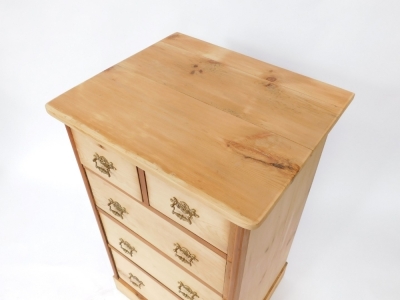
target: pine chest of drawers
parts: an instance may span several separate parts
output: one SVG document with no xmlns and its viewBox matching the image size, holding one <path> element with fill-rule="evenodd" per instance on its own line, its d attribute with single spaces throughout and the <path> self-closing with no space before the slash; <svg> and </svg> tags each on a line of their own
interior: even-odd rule
<svg viewBox="0 0 400 300">
<path fill-rule="evenodd" d="M 46 107 L 50 115 L 65 123 L 114 273 L 114 279 L 118 289 L 131 299 L 261 300 L 269 299 L 285 272 L 287 258 L 327 135 L 353 98 L 352 93 L 182 34 L 176 33 L 106 70 L 49 102 Z"/>
</svg>

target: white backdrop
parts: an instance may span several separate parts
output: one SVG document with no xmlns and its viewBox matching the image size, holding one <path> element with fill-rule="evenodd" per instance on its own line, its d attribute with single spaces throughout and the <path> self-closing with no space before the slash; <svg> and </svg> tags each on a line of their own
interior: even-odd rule
<svg viewBox="0 0 400 300">
<path fill-rule="evenodd" d="M 89 0 L 40 0 L 0 0 L 0 299 L 123 299 L 113 287 L 112 274 L 64 127 L 45 112 L 44 104 L 65 91 L 144 48 L 177 31 L 196 37 L 355 92 L 356 97 L 330 134 L 316 176 L 288 261 L 288 271 L 272 299 L 309 300 L 400 299 L 400 83 L 400 2 L 396 0 L 367 1 L 363 0 L 222 1 L 198 0 L 185 1 Z"/>
</svg>

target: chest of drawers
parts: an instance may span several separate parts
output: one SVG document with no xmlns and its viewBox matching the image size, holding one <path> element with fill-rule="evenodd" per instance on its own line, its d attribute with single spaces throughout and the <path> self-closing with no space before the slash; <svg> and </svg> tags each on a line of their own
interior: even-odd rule
<svg viewBox="0 0 400 300">
<path fill-rule="evenodd" d="M 283 276 L 287 258 L 328 133 L 354 97 L 352 93 L 182 34 L 176 33 L 106 70 L 49 102 L 45 107 L 50 114 L 65 124 L 113 270 L 116 287 L 130 299 L 251 300 L 269 299 Z"/>
</svg>

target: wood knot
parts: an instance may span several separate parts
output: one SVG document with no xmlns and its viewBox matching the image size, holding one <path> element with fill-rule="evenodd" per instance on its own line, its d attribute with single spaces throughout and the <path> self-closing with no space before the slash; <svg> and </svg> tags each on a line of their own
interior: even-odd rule
<svg viewBox="0 0 400 300">
<path fill-rule="evenodd" d="M 289 159 L 281 157 L 265 148 L 260 148 L 233 141 L 227 141 L 226 145 L 230 148 L 235 152 L 240 155 L 244 158 L 255 162 L 281 170 L 293 176 L 299 171 L 300 167 L 296 164 L 291 162 Z"/>
<path fill-rule="evenodd" d="M 202 69 L 198 69 L 199 66 L 196 64 L 194 64 L 193 67 L 194 69 L 189 73 L 192 75 L 193 75 L 197 72 L 201 74 L 202 72 L 203 74 L 203 70 Z"/>
</svg>

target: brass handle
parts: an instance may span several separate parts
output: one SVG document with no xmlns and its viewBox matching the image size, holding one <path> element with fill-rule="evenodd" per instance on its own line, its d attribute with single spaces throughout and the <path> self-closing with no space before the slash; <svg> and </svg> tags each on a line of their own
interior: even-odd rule
<svg viewBox="0 0 400 300">
<path fill-rule="evenodd" d="M 95 152 L 93 162 L 95 162 L 95 167 L 101 172 L 108 175 L 109 178 L 111 176 L 110 171 L 111 170 L 117 170 L 113 165 L 113 163 L 108 161 L 104 156 L 101 156 Z M 98 161 L 100 164 L 102 165 L 98 165 Z"/>
<path fill-rule="evenodd" d="M 120 244 L 119 242 L 121 248 L 124 252 L 128 254 L 132 257 L 133 256 L 133 252 L 136 252 L 137 254 L 137 250 L 126 241 L 121 238 L 120 239 L 119 238 L 120 242 Z"/>
<path fill-rule="evenodd" d="M 126 208 L 122 207 L 119 203 L 115 201 L 111 198 L 107 199 L 109 200 L 108 206 L 109 206 L 111 212 L 115 215 L 121 217 L 121 219 L 123 219 L 123 215 L 124 213 L 128 214 L 128 211 L 127 213 Z"/>
<path fill-rule="evenodd" d="M 190 209 L 190 208 L 186 203 L 182 201 L 178 201 L 176 197 L 174 197 L 169 200 L 172 202 L 171 207 L 173 207 L 173 209 L 172 213 L 176 215 L 180 219 L 186 221 L 190 224 L 192 224 L 192 218 L 195 217 L 199 217 L 197 214 L 195 209 Z M 176 208 L 177 208 L 181 211 L 179 212 L 175 212 Z"/>
<path fill-rule="evenodd" d="M 132 284 L 138 287 L 139 287 L 140 290 L 141 288 L 141 286 L 145 286 L 143 282 L 141 281 L 135 276 L 131 273 L 129 273 L 129 279 Z"/>
<path fill-rule="evenodd" d="M 193 261 L 198 261 L 198 260 L 194 254 L 191 254 L 189 250 L 183 247 L 181 247 L 179 243 L 175 243 L 175 248 L 173 251 L 175 252 L 175 256 L 177 256 L 181 261 L 190 265 L 191 267 Z"/>
<path fill-rule="evenodd" d="M 180 293 L 186 298 L 192 300 L 194 300 L 195 297 L 199 298 L 197 292 L 195 292 L 188 286 L 184 284 L 180 281 L 177 283 L 179 284 L 178 289 L 179 287 L 179 293 Z"/>
</svg>

